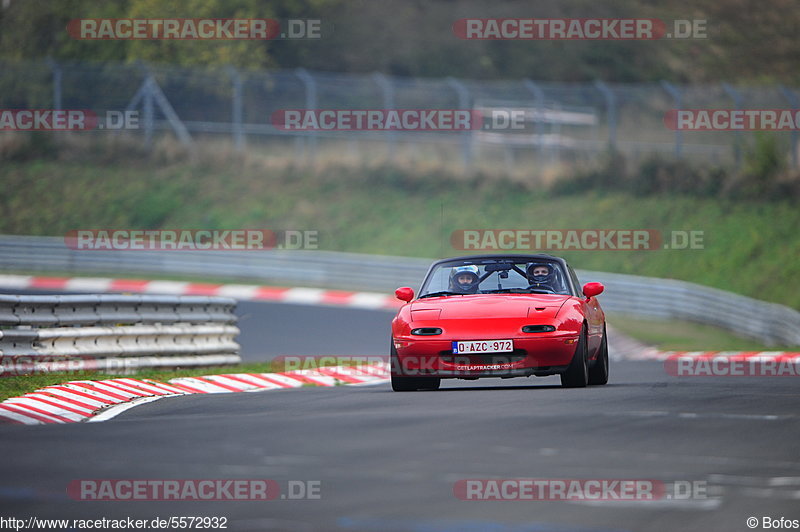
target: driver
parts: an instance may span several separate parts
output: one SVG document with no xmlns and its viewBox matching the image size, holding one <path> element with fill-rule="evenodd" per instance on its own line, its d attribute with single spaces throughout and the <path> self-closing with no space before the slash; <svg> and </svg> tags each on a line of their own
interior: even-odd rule
<svg viewBox="0 0 800 532">
<path fill-rule="evenodd" d="M 477 294 L 479 281 L 478 266 L 472 265 L 455 267 L 451 270 L 449 282 L 449 290 L 453 292 L 468 294 Z"/>
<path fill-rule="evenodd" d="M 547 289 L 554 292 L 554 285 L 555 277 L 553 268 L 547 264 L 537 263 L 532 263 L 527 266 L 526 273 L 530 284 L 529 288 L 540 288 Z"/>
</svg>

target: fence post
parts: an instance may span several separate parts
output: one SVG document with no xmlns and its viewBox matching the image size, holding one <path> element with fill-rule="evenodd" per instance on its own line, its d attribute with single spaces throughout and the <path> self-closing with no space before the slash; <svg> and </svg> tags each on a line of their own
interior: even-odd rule
<svg viewBox="0 0 800 532">
<path fill-rule="evenodd" d="M 447 77 L 446 82 L 456 91 L 458 98 L 458 103 L 459 109 L 464 110 L 470 109 L 470 95 L 468 90 L 461 81 L 453 77 Z M 462 134 L 462 161 L 465 169 L 470 168 L 472 161 L 472 138 L 471 131 L 464 131 Z"/>
<path fill-rule="evenodd" d="M 152 85 L 155 82 L 149 74 L 145 83 L 145 90 L 143 96 L 143 107 L 145 128 L 144 129 L 144 142 L 146 147 L 151 148 L 154 124 L 153 99 L 154 101 Z"/>
<path fill-rule="evenodd" d="M 740 92 L 736 90 L 733 86 L 724 81 L 721 85 L 726 94 L 733 100 L 736 110 L 741 110 L 743 107 L 743 100 Z M 742 139 L 741 135 L 741 131 L 737 129 L 734 133 L 734 152 L 736 168 L 741 168 L 742 157 L 741 146 Z"/>
<path fill-rule="evenodd" d="M 132 110 L 141 102 L 143 110 L 144 134 L 144 143 L 147 148 L 151 148 L 154 125 L 153 102 L 154 98 L 152 85 L 156 83 L 146 64 L 138 59 L 135 63 L 139 70 L 141 70 L 144 76 L 144 80 L 140 88 L 129 103 L 126 110 Z"/>
<path fill-rule="evenodd" d="M 48 57 L 46 61 L 51 70 L 53 77 L 53 109 L 58 110 L 62 110 L 62 77 L 63 73 L 59 64 L 51 58 Z"/>
<path fill-rule="evenodd" d="M 311 74 L 305 68 L 297 68 L 294 73 L 301 81 L 304 85 L 305 89 L 305 100 L 306 110 L 309 112 L 317 108 L 317 87 L 316 82 Z M 310 154 L 309 159 L 314 160 L 316 156 L 317 146 L 317 135 L 314 131 L 302 133 L 309 136 L 305 138 Z"/>
<path fill-rule="evenodd" d="M 372 76 L 376 83 L 381 89 L 383 93 L 383 105 L 385 109 L 395 109 L 394 90 L 391 81 L 386 75 L 376 72 Z M 387 129 L 386 133 L 388 154 L 389 161 L 394 161 L 396 144 L 396 132 L 392 130 Z"/>
<path fill-rule="evenodd" d="M 798 103 L 798 98 L 795 92 L 782 85 L 778 85 L 779 88 L 784 98 L 788 101 L 795 113 L 800 112 L 800 103 Z M 791 131 L 791 148 L 792 168 L 798 168 L 798 130 L 793 128 Z"/>
<path fill-rule="evenodd" d="M 616 99 L 613 93 L 606 83 L 600 80 L 596 80 L 593 85 L 601 92 L 605 99 L 606 103 L 608 127 L 608 143 L 612 151 L 616 151 L 617 129 L 617 110 Z"/>
<path fill-rule="evenodd" d="M 232 98 L 232 129 L 235 149 L 241 152 L 244 148 L 245 139 L 242 122 L 243 120 L 243 96 L 242 81 L 240 73 L 233 66 L 228 66 L 226 70 L 231 78 L 233 91 Z"/>
<path fill-rule="evenodd" d="M 541 88 L 536 83 L 529 79 L 523 79 L 523 85 L 534 95 L 534 103 L 537 113 L 543 113 L 544 109 L 544 94 Z M 544 154 L 545 150 L 544 137 L 544 123 L 541 119 L 537 119 L 535 123 L 535 129 L 538 140 L 538 145 L 537 147 L 542 164 L 544 161 Z"/>
<path fill-rule="evenodd" d="M 660 83 L 662 87 L 673 99 L 674 105 L 676 110 L 680 109 L 682 105 L 682 91 L 670 83 L 663 79 Z M 682 155 L 682 131 L 676 127 L 675 136 L 675 156 L 680 159 Z"/>
</svg>

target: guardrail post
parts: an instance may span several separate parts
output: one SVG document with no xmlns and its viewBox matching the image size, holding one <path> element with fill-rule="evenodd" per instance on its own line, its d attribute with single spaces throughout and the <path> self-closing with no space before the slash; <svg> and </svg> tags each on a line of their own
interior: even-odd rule
<svg viewBox="0 0 800 532">
<path fill-rule="evenodd" d="M 795 113 L 800 112 L 800 103 L 797 96 L 794 92 L 783 85 L 779 85 L 779 89 L 784 97 L 788 101 Z M 798 168 L 798 130 L 793 128 L 791 131 L 791 148 L 792 168 Z"/>
<path fill-rule="evenodd" d="M 240 151 L 244 150 L 245 139 L 242 122 L 243 122 L 243 92 L 241 74 L 233 67 L 228 65 L 227 70 L 232 82 L 232 128 L 235 150 Z"/>
<path fill-rule="evenodd" d="M 468 90 L 461 81 L 453 77 L 447 77 L 446 82 L 456 91 L 458 98 L 458 105 L 460 109 L 465 110 L 470 109 L 470 95 Z M 470 168 L 472 161 L 472 131 L 465 131 L 461 134 L 462 138 L 462 161 L 465 169 Z"/>
<path fill-rule="evenodd" d="M 743 100 L 740 92 L 736 90 L 733 86 L 725 82 L 724 81 L 721 85 L 726 94 L 733 100 L 736 110 L 741 110 L 743 107 Z M 737 169 L 741 168 L 742 157 L 741 144 L 742 142 L 741 131 L 737 129 L 734 133 L 734 154 L 736 167 Z"/>
<path fill-rule="evenodd" d="M 674 107 L 677 111 L 682 107 L 682 91 L 670 83 L 664 80 L 663 79 L 660 83 L 662 87 L 673 99 Z M 676 127 L 675 136 L 675 156 L 680 159 L 682 155 L 682 131 Z"/>
<path fill-rule="evenodd" d="M 395 109 L 394 89 L 390 79 L 386 75 L 379 73 L 374 73 L 373 78 L 378 86 L 381 88 L 383 95 L 383 104 L 385 109 Z M 387 129 L 386 133 L 388 154 L 389 161 L 394 161 L 396 145 L 396 132 L 392 130 Z"/>
<path fill-rule="evenodd" d="M 616 98 L 610 88 L 602 80 L 596 80 L 593 85 L 601 92 L 604 97 L 606 104 L 608 128 L 608 143 L 612 151 L 616 151 L 617 131 L 617 109 Z"/>
<path fill-rule="evenodd" d="M 295 70 L 295 75 L 303 82 L 305 89 L 305 100 L 306 110 L 310 112 L 317 108 L 317 87 L 316 82 L 311 74 L 305 68 L 299 68 Z M 309 148 L 309 159 L 313 161 L 316 157 L 317 145 L 317 136 L 316 132 L 305 132 L 304 135 L 308 135 L 305 138 L 306 144 Z"/>
</svg>

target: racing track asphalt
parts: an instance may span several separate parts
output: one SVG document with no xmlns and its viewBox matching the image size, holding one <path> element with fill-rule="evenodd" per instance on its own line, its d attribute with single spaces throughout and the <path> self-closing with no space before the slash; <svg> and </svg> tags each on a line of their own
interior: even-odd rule
<svg viewBox="0 0 800 532">
<path fill-rule="evenodd" d="M 748 516 L 800 519 L 800 431 L 797 382 L 791 378 L 683 378 L 667 376 L 660 361 L 613 362 L 611 382 L 606 386 L 563 390 L 554 378 L 446 382 L 439 392 L 393 393 L 388 385 L 304 389 L 169 398 L 134 408 L 105 423 L 35 426 L 0 426 L 0 516 L 78 518 L 216 515 L 229 517 L 229 530 L 422 531 L 745 531 Z M 288 480 L 321 480 L 321 499 L 223 502 L 91 502 L 70 500 L 64 493 L 68 482 L 78 479 L 206 479 L 211 478 L 275 479 L 285 491 Z M 708 499 L 612 502 L 461 501 L 453 495 L 453 484 L 461 478 L 523 478 L 549 479 L 641 479 L 707 482 Z M 376 312 L 363 323 L 359 314 L 315 307 L 275 309 L 268 304 L 250 309 L 255 320 L 266 319 L 263 341 L 270 341 L 269 327 L 279 327 L 281 319 L 311 322 L 333 310 L 340 325 L 375 333 L 374 345 L 350 333 L 312 339 L 324 329 L 308 330 L 297 351 L 384 353 L 386 312 Z"/>
</svg>

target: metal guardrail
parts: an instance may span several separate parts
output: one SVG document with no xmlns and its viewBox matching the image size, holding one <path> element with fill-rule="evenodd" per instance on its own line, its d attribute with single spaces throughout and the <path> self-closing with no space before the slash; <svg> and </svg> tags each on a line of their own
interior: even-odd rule
<svg viewBox="0 0 800 532">
<path fill-rule="evenodd" d="M 717 326 L 731 331 L 736 334 L 758 340 L 768 345 L 778 345 L 795 346 L 800 345 L 800 312 L 787 306 L 767 302 L 721 290 L 683 281 L 599 272 L 577 270 L 582 281 L 597 281 L 606 285 L 606 291 L 599 297 L 605 311 L 658 319 L 677 319 Z"/>
<path fill-rule="evenodd" d="M 390 293 L 398 286 L 418 287 L 431 262 L 426 259 L 318 251 L 293 251 L 279 250 L 257 251 L 81 251 L 68 248 L 62 239 L 53 237 L 0 236 L 0 269 L 33 273 L 51 271 L 83 275 L 115 272 L 133 275 L 176 276 L 193 276 L 248 280 L 268 284 L 295 286 L 314 286 Z M 688 282 L 637 276 L 578 270 L 578 274 L 583 281 L 600 281 L 607 287 L 600 299 L 605 310 L 650 318 L 686 320 L 718 326 L 771 345 L 800 345 L 800 312 L 785 306 L 770 303 Z"/>
<path fill-rule="evenodd" d="M 239 346 L 233 338 L 239 333 L 234 312 L 236 301 L 228 298 L 195 296 L 100 295 L 60 296 L 0 295 L 0 376 L 57 371 L 96 370 L 122 372 L 129 369 L 147 367 L 177 367 L 240 363 Z"/>
</svg>

